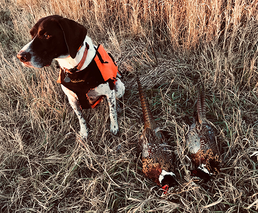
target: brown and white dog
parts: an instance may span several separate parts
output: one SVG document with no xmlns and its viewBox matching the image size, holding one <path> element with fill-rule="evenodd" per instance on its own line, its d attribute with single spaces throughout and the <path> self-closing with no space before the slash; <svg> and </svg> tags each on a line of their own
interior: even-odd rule
<svg viewBox="0 0 258 213">
<path fill-rule="evenodd" d="M 87 31 L 85 27 L 74 21 L 57 15 L 43 17 L 34 25 L 30 31 L 32 40 L 21 49 L 17 55 L 20 61 L 27 67 L 40 68 L 50 65 L 53 59 L 57 60 L 60 66 L 59 82 L 64 92 L 67 96 L 70 104 L 78 117 L 80 126 L 80 134 L 83 138 L 87 138 L 88 132 L 86 122 L 82 114 L 82 108 L 88 108 L 99 101 L 100 97 L 106 96 L 110 111 L 110 132 L 116 135 L 119 129 L 117 119 L 116 102 L 116 98 L 120 98 L 124 95 L 125 89 L 124 85 L 120 79 L 121 76 L 116 67 L 115 62 L 103 62 L 100 55 L 97 47 L 92 42 L 91 38 L 87 36 Z M 107 72 L 102 69 L 109 71 L 105 67 L 95 71 L 96 63 L 102 63 L 96 60 L 102 61 L 103 65 L 111 63 L 114 68 L 117 69 L 110 78 L 105 76 L 100 72 Z M 103 57 L 109 58 L 108 54 L 104 50 L 105 56 Z"/>
</svg>

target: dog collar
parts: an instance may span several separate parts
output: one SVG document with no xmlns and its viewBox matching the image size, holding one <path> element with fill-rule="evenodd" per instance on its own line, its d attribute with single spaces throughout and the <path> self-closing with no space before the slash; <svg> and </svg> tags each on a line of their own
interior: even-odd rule
<svg viewBox="0 0 258 213">
<path fill-rule="evenodd" d="M 82 67 L 86 59 L 89 47 L 90 46 L 86 43 L 85 51 L 84 52 L 83 56 L 81 60 L 78 64 L 79 65 L 77 65 L 73 68 L 69 69 L 65 69 L 65 73 L 66 72 L 71 74 L 74 73 L 78 71 L 80 71 L 80 70 Z M 79 51 L 81 47 L 81 45 L 78 50 Z"/>
</svg>

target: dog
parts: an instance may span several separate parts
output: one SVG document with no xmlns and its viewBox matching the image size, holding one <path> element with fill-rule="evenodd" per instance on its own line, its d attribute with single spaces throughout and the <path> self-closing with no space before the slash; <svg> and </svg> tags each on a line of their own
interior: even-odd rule
<svg viewBox="0 0 258 213">
<path fill-rule="evenodd" d="M 89 36 L 87 36 L 87 29 L 80 24 L 72 20 L 57 15 L 53 15 L 42 18 L 31 28 L 30 32 L 32 40 L 21 49 L 17 55 L 18 59 L 22 62 L 24 66 L 36 68 L 41 68 L 50 65 L 53 59 L 57 61 L 60 67 L 59 79 L 56 81 L 61 84 L 61 88 L 67 96 L 70 104 L 78 118 L 80 126 L 80 134 L 83 138 L 87 138 L 88 134 L 88 130 L 86 122 L 82 114 L 82 109 L 93 108 L 99 103 L 102 97 L 106 96 L 109 107 L 110 115 L 110 132 L 116 135 L 119 130 L 117 119 L 116 102 L 116 98 L 120 98 L 124 95 L 125 87 L 120 78 L 122 77 L 111 55 L 106 52 L 102 45 L 95 46 Z"/>
</svg>

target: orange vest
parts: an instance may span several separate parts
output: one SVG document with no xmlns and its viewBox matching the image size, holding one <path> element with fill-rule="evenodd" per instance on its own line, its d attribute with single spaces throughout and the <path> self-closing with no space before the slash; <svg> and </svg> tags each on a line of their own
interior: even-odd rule
<svg viewBox="0 0 258 213">
<path fill-rule="evenodd" d="M 115 81 L 118 71 L 119 73 L 118 68 L 111 55 L 107 53 L 102 45 L 99 45 L 96 51 L 96 55 L 94 59 L 101 73 L 104 80 L 105 81 L 111 79 Z"/>
<path fill-rule="evenodd" d="M 111 55 L 107 53 L 102 45 L 99 45 L 96 50 L 96 55 L 92 61 L 85 69 L 73 72 L 73 68 L 67 71 L 60 69 L 59 77 L 56 83 L 60 83 L 77 94 L 80 104 L 84 108 L 93 108 L 101 101 L 102 97 L 93 103 L 89 102 L 89 99 L 87 95 L 88 91 L 107 81 L 112 82 L 112 87 L 115 86 L 116 78 L 118 72 L 118 68 Z M 64 79 L 68 77 L 69 82 Z"/>
</svg>

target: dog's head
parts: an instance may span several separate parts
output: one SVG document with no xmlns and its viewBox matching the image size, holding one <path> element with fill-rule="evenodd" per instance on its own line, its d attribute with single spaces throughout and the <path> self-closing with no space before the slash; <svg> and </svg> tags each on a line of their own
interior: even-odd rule
<svg viewBox="0 0 258 213">
<path fill-rule="evenodd" d="M 22 63 L 26 66 L 30 67 L 39 68 L 50 65 L 53 59 L 62 56 L 70 55 L 74 59 L 80 46 L 85 38 L 87 31 L 85 27 L 74 21 L 57 15 L 53 15 L 42 18 L 34 25 L 30 31 L 32 37 L 32 41 L 31 41 L 21 49 L 17 56 Z"/>
</svg>

